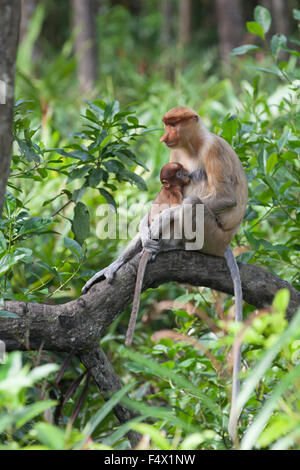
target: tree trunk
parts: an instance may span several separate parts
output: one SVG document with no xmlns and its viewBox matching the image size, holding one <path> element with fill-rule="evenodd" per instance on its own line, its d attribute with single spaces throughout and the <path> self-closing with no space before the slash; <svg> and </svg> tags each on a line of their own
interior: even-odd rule
<svg viewBox="0 0 300 470">
<path fill-rule="evenodd" d="M 180 22 L 179 29 L 179 41 L 181 45 L 186 45 L 190 43 L 191 37 L 191 0 L 180 0 L 179 7 L 179 18 Z"/>
<path fill-rule="evenodd" d="M 73 12 L 73 23 L 75 34 L 75 50 L 77 58 L 78 76 L 81 90 L 83 94 L 85 94 L 92 90 L 98 77 L 98 53 L 96 33 L 94 0 L 72 0 Z"/>
<path fill-rule="evenodd" d="M 5 196 L 6 186 L 11 164 L 12 138 L 13 115 L 14 95 L 15 67 L 16 58 L 18 43 L 21 8 L 20 0 L 0 0 L 0 42 L 1 46 L 0 63 L 0 218 L 2 212 Z"/>
<path fill-rule="evenodd" d="M 141 0 L 131 0 L 127 3 L 129 3 L 128 8 L 129 6 L 129 9 L 132 14 L 137 16 L 141 14 L 142 10 L 142 4 Z"/>
<path fill-rule="evenodd" d="M 235 47 L 238 46 L 241 39 L 242 27 L 243 27 L 242 20 L 241 0 L 216 0 L 217 28 L 218 29 L 219 43 L 220 54 L 222 61 L 229 63 L 231 50 Z"/>
<path fill-rule="evenodd" d="M 21 15 L 20 36 L 20 42 L 22 42 L 26 36 L 28 28 L 28 26 L 33 15 L 36 7 L 38 3 L 38 0 L 21 0 Z"/>
<path fill-rule="evenodd" d="M 160 5 L 161 9 L 162 25 L 160 36 L 160 41 L 162 45 L 163 49 L 167 49 L 170 45 L 171 39 L 171 12 L 172 14 L 171 0 L 163 0 Z"/>
</svg>

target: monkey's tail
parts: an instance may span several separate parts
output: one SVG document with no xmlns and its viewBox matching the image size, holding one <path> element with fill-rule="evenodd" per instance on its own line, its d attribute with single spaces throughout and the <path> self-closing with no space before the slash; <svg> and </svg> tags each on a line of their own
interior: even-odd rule
<svg viewBox="0 0 300 470">
<path fill-rule="evenodd" d="M 129 323 L 126 335 L 125 344 L 126 346 L 130 346 L 132 343 L 135 326 L 139 309 L 140 302 L 140 298 L 143 282 L 145 270 L 149 259 L 152 253 L 144 249 L 140 260 L 137 275 L 135 289 L 132 309 Z"/>
<path fill-rule="evenodd" d="M 241 357 L 241 343 L 233 345 L 233 365 L 232 388 L 231 406 L 229 420 L 228 429 L 230 438 L 235 441 L 237 437 L 237 423 L 240 415 L 240 411 L 237 407 L 237 398 L 239 391 L 240 385 Z M 235 317 L 236 321 L 241 322 L 243 321 L 242 301 L 242 291 L 239 268 L 230 246 L 228 246 L 225 251 L 224 256 L 228 266 L 234 286 L 235 306 Z"/>
</svg>

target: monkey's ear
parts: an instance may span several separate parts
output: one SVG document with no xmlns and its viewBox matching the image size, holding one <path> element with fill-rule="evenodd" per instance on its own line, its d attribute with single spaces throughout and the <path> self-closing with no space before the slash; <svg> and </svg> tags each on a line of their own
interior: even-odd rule
<svg viewBox="0 0 300 470">
<path fill-rule="evenodd" d="M 167 181 L 169 180 L 164 179 L 163 178 L 162 183 L 165 188 L 169 188 L 170 186 L 169 182 Z"/>
</svg>

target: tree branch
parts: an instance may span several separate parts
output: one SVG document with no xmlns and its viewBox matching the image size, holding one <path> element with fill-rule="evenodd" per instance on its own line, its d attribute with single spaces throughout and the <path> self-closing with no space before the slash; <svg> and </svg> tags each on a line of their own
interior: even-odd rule
<svg viewBox="0 0 300 470">
<path fill-rule="evenodd" d="M 32 349 L 37 350 L 42 343 L 45 350 L 66 351 L 73 351 L 80 352 L 98 345 L 99 339 L 114 320 L 132 301 L 140 253 L 118 271 L 115 279 L 111 285 L 105 280 L 93 286 L 87 294 L 63 305 L 48 305 L 15 301 L 5 301 L 4 309 L 19 315 L 18 319 L 4 318 L 0 320 L 0 339 L 6 343 L 7 350 L 23 349 Z M 196 252 L 180 251 L 159 254 L 154 262 L 149 263 L 146 269 L 143 290 L 171 281 L 208 287 L 233 295 L 233 285 L 224 259 L 206 255 Z M 244 300 L 258 308 L 266 307 L 272 303 L 274 296 L 279 289 L 286 287 L 290 292 L 290 301 L 286 315 L 290 319 L 300 304 L 300 293 L 287 282 L 256 266 L 239 263 Z"/>
</svg>

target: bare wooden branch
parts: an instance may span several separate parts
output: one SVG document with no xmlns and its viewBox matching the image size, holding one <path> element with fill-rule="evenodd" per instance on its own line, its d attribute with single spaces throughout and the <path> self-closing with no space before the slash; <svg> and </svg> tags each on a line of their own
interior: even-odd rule
<svg viewBox="0 0 300 470">
<path fill-rule="evenodd" d="M 6 343 L 7 350 L 22 349 L 31 349 L 38 350 L 42 342 L 44 350 L 73 351 L 80 352 L 97 345 L 100 338 L 108 327 L 124 310 L 132 301 L 137 270 L 140 254 L 119 270 L 114 281 L 111 285 L 105 280 L 93 286 L 87 294 L 63 305 L 48 305 L 15 301 L 5 302 L 5 310 L 18 314 L 19 319 L 6 318 L 0 319 L 0 339 Z M 159 254 L 154 262 L 149 262 L 145 273 L 143 289 L 156 287 L 166 282 L 173 281 L 199 286 L 204 286 L 233 295 L 233 288 L 231 278 L 224 259 L 206 255 L 196 252 L 180 251 Z M 244 300 L 258 308 L 266 307 L 272 303 L 274 296 L 279 289 L 286 287 L 290 292 L 290 301 L 287 313 L 288 318 L 292 317 L 300 303 L 300 293 L 287 282 L 258 267 L 239 263 Z"/>
</svg>

